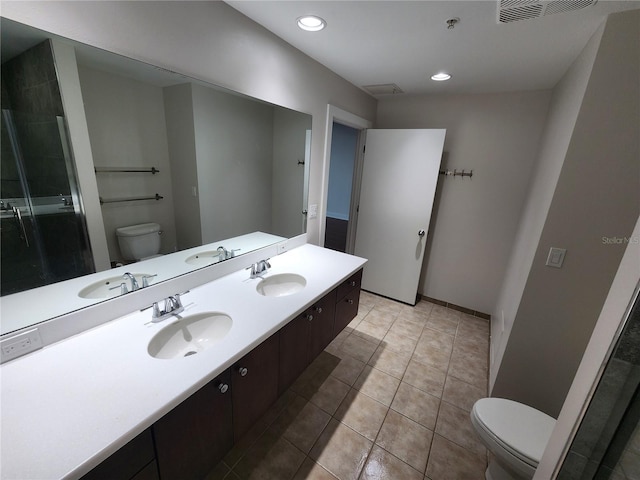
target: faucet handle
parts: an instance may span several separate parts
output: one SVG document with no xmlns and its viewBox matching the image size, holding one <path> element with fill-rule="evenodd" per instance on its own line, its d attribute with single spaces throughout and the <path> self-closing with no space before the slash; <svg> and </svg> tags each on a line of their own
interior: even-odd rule
<svg viewBox="0 0 640 480">
<path fill-rule="evenodd" d="M 245 270 L 250 270 L 250 276 L 251 278 L 255 278 L 258 264 L 257 263 L 253 263 L 248 267 L 245 268 Z"/>
<path fill-rule="evenodd" d="M 114 290 L 119 288 L 120 290 L 120 294 L 122 295 L 128 293 L 128 290 L 125 282 L 123 282 L 118 285 L 113 287 L 110 287 L 109 290 Z"/>
<path fill-rule="evenodd" d="M 172 296 L 174 304 L 175 309 L 182 309 L 184 308 L 181 301 L 180 294 L 174 294 L 176 295 Z"/>
<path fill-rule="evenodd" d="M 142 277 L 142 288 L 148 287 L 149 285 L 149 279 L 153 278 L 157 276 L 157 274 L 152 274 L 154 275 L 146 275 Z"/>
</svg>

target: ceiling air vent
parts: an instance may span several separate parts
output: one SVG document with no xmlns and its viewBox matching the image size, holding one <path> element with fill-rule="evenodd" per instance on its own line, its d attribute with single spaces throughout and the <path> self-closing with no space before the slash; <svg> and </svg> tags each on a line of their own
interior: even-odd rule
<svg viewBox="0 0 640 480">
<path fill-rule="evenodd" d="M 508 23 L 516 21 L 538 18 L 545 16 L 577 10 L 593 5 L 598 2 L 595 0 L 498 0 L 498 23 Z"/>
<path fill-rule="evenodd" d="M 368 85 L 361 87 L 367 92 L 374 96 L 383 95 L 388 95 L 399 94 L 404 93 L 400 87 L 395 84 L 378 84 L 376 85 Z"/>
</svg>

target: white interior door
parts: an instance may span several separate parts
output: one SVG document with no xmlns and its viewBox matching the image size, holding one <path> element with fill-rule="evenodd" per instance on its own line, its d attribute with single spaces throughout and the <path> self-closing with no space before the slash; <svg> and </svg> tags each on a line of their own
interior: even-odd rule
<svg viewBox="0 0 640 480">
<path fill-rule="evenodd" d="M 364 269 L 362 284 L 363 289 L 413 305 L 416 299 L 418 286 L 438 175 L 444 145 L 445 129 L 372 129 L 367 131 L 355 248 L 355 255 L 369 259 Z"/>
</svg>

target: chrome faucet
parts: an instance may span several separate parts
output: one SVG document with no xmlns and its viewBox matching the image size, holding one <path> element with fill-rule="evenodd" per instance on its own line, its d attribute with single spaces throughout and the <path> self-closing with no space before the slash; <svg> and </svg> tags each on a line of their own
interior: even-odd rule
<svg viewBox="0 0 640 480">
<path fill-rule="evenodd" d="M 160 308 L 157 301 L 153 303 L 152 322 L 155 323 L 162 321 L 171 316 L 176 315 L 184 311 L 184 306 L 183 306 L 180 298 L 180 294 L 175 294 L 164 299 L 164 306 L 162 310 Z"/>
<path fill-rule="evenodd" d="M 259 277 L 265 273 L 266 273 L 267 269 L 272 267 L 269 262 L 268 259 L 264 259 L 257 262 L 246 268 L 247 270 L 251 270 L 250 278 L 254 278 Z"/>
<path fill-rule="evenodd" d="M 223 246 L 221 246 L 217 248 L 218 254 L 220 261 L 226 260 L 235 257 L 235 252 L 242 250 L 240 249 L 236 249 L 228 250 Z"/>
<path fill-rule="evenodd" d="M 135 291 L 139 289 L 140 287 L 134 275 L 129 272 L 125 272 L 123 275 L 124 280 L 125 279 L 129 279 L 131 283 L 131 291 Z"/>
</svg>

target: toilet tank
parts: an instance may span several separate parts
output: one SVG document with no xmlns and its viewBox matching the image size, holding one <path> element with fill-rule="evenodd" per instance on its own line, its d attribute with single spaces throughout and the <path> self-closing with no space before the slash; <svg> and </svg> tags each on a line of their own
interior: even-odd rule
<svg viewBox="0 0 640 480">
<path fill-rule="evenodd" d="M 124 259 L 129 260 L 138 260 L 158 254 L 160 250 L 160 225 L 156 223 L 146 223 L 117 228 L 116 233 L 121 253 Z"/>
</svg>

